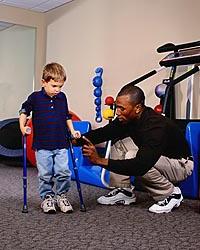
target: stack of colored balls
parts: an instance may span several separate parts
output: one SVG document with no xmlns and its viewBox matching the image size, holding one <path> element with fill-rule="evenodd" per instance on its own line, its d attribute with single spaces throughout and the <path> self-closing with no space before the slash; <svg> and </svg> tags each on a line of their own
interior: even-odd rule
<svg viewBox="0 0 200 250">
<path fill-rule="evenodd" d="M 96 75 L 93 79 L 93 85 L 95 88 L 93 93 L 95 97 L 94 103 L 96 106 L 95 110 L 96 112 L 96 117 L 95 119 L 97 123 L 98 121 L 98 123 L 102 121 L 101 110 L 101 100 L 102 92 L 101 87 L 103 82 L 102 77 L 103 69 L 99 67 L 95 70 Z"/>
<path fill-rule="evenodd" d="M 111 96 L 107 96 L 105 99 L 105 105 L 109 106 L 109 108 L 105 109 L 103 112 L 103 118 L 107 120 L 112 120 L 114 117 L 114 112 L 113 108 L 114 102 L 114 98 Z"/>
</svg>

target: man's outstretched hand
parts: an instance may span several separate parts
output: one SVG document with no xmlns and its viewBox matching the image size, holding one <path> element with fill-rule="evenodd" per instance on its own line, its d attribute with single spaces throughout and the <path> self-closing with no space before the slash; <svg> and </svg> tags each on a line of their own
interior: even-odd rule
<svg viewBox="0 0 200 250">
<path fill-rule="evenodd" d="M 82 151 L 84 156 L 87 156 L 92 163 L 96 165 L 98 165 L 107 166 L 108 164 L 108 159 L 102 158 L 101 158 L 97 152 L 96 148 L 91 141 L 84 136 L 81 138 L 85 140 L 85 141 L 84 145 L 82 147 Z"/>
</svg>

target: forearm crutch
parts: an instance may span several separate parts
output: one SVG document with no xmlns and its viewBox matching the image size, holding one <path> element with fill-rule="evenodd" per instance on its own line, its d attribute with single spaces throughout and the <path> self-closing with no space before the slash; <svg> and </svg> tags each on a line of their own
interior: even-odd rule
<svg viewBox="0 0 200 250">
<path fill-rule="evenodd" d="M 76 183 L 79 196 L 80 202 L 80 211 L 85 212 L 86 212 L 86 208 L 84 204 L 81 188 L 80 182 L 79 178 L 78 169 L 75 158 L 74 153 L 73 146 L 70 138 L 68 139 L 69 143 L 69 151 L 71 156 L 73 168 L 75 176 L 75 179 Z"/>
<path fill-rule="evenodd" d="M 23 138 L 23 206 L 22 213 L 28 213 L 27 196 L 27 150 L 26 135 L 24 135 Z"/>
</svg>

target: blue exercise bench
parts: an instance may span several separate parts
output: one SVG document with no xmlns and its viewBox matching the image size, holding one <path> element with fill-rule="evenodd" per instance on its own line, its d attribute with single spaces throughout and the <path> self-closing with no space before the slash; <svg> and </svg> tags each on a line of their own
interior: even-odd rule
<svg viewBox="0 0 200 250">
<path fill-rule="evenodd" d="M 73 148 L 75 160 L 78 170 L 79 178 L 80 182 L 91 185 L 96 186 L 103 188 L 106 188 L 104 184 L 102 183 L 101 179 L 102 167 L 101 167 L 97 165 L 92 165 L 88 159 L 82 155 L 82 152 L 81 147 L 74 146 Z M 86 121 L 73 121 L 73 123 L 75 130 L 79 130 L 82 134 L 87 132 L 91 130 L 91 126 L 90 122 Z M 69 166 L 72 173 L 72 178 L 74 181 L 75 177 L 70 152 L 68 153 L 69 157 Z M 105 176 L 106 182 L 109 182 L 109 173 L 107 170 Z"/>
<path fill-rule="evenodd" d="M 194 169 L 192 175 L 190 176 L 185 180 L 180 183 L 180 187 L 184 196 L 189 198 L 198 199 L 199 197 L 199 169 L 200 149 L 200 122 L 190 122 L 187 124 L 186 131 L 186 138 L 190 146 L 191 152 L 193 158 L 194 164 Z"/>
</svg>

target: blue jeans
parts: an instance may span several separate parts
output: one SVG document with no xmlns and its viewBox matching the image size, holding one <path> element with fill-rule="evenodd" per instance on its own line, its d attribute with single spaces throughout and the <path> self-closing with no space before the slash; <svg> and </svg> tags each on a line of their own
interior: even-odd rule
<svg viewBox="0 0 200 250">
<path fill-rule="evenodd" d="M 36 150 L 35 155 L 36 155 L 36 159 L 38 171 L 39 183 L 39 193 L 41 198 L 44 199 L 47 194 L 55 195 L 55 194 L 59 195 L 68 191 L 70 187 L 71 176 L 71 172 L 68 165 L 68 154 L 67 149 L 45 150 L 41 149 L 43 150 Z M 54 184 L 55 182 L 55 193 L 53 190 Z"/>
</svg>

